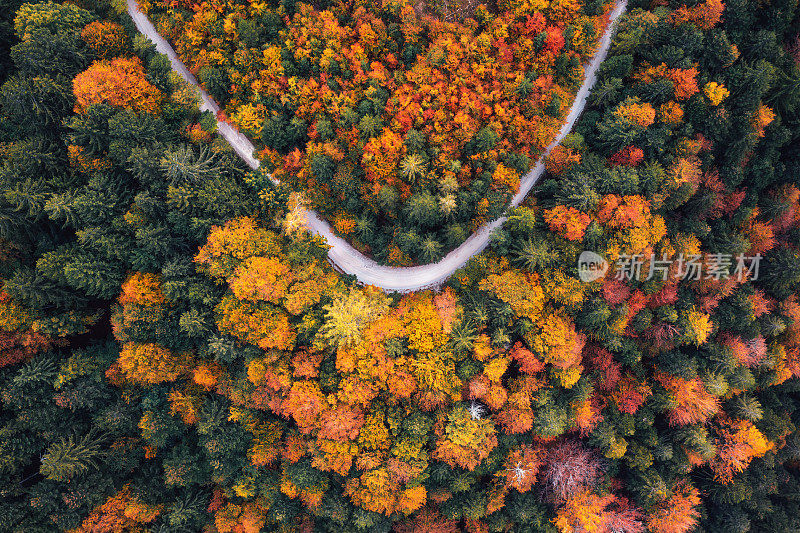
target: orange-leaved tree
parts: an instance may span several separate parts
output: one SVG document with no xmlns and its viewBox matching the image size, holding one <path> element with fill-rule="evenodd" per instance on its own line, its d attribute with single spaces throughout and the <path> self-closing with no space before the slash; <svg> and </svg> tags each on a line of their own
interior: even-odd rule
<svg viewBox="0 0 800 533">
<path fill-rule="evenodd" d="M 696 507 L 700 504 L 700 492 L 687 481 L 680 479 L 673 488 L 671 496 L 660 502 L 651 510 L 646 519 L 647 528 L 654 533 L 687 533 L 693 529 L 696 524 L 700 514 Z"/>
<path fill-rule="evenodd" d="M 715 478 L 722 483 L 730 482 L 735 474 L 744 470 L 754 458 L 761 457 L 774 446 L 750 421 L 733 419 L 723 415 L 716 419 L 720 424 L 717 434 L 716 446 L 718 451 L 716 456 L 710 462 L 711 468 L 714 472 Z"/>
<path fill-rule="evenodd" d="M 162 92 L 147 80 L 147 75 L 139 58 L 129 58 L 119 57 L 114 59 L 96 61 L 86 70 L 77 75 L 73 81 L 73 89 L 76 99 L 76 111 L 83 114 L 91 104 L 103 103 L 147 113 L 156 114 L 160 112 L 160 107 L 163 97 Z"/>
<path fill-rule="evenodd" d="M 118 365 L 124 377 L 136 384 L 150 384 L 174 381 L 180 376 L 190 371 L 193 359 L 190 353 L 182 352 L 175 352 L 166 348 L 153 343 L 136 343 L 130 342 L 123 345 L 118 361 Z"/>
<path fill-rule="evenodd" d="M 81 32 L 81 38 L 86 42 L 90 49 L 102 59 L 109 59 L 121 55 L 129 45 L 128 38 L 123 27 L 117 23 L 106 21 L 96 21 L 85 26 Z"/>
</svg>

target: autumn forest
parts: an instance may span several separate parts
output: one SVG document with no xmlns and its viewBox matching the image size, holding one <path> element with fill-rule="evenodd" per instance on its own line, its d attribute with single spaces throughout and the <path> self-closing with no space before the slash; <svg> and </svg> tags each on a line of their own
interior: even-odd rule
<svg viewBox="0 0 800 533">
<path fill-rule="evenodd" d="M 800 7 L 797 0 L 378 0 L 64 0 L 0 0 L 0 532 L 141 533 L 791 533 L 800 531 Z M 505 216 L 486 246 L 437 287 L 401 293 L 364 283 L 328 257 L 331 243 L 307 227 L 312 210 L 356 253 L 407 276 L 407 267 L 430 268 L 486 224 Z M 130 16 L 144 14 L 197 82 L 187 81 Z M 227 124 L 253 142 L 259 168 L 248 166 L 219 130 Z M 517 208 L 510 203 L 538 162 L 543 175 Z M 559 134 L 578 104 L 582 112 L 563 140 Z M 220 105 L 218 114 L 206 110 L 198 86 Z M 596 74 L 586 66 L 603 51 Z"/>
</svg>

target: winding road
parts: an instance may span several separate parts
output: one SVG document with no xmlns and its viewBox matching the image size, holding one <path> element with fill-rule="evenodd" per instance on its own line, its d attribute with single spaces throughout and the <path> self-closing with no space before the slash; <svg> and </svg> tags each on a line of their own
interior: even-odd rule
<svg viewBox="0 0 800 533">
<path fill-rule="evenodd" d="M 322 236 L 331 247 L 328 256 L 331 263 L 342 272 L 353 275 L 362 283 L 377 286 L 388 292 L 410 292 L 441 287 L 446 280 L 472 257 L 485 249 L 490 240 L 492 232 L 508 219 L 505 215 L 483 226 L 470 236 L 467 240 L 436 263 L 413 267 L 391 267 L 381 265 L 361 253 L 340 237 L 334 234 L 329 223 L 324 220 L 315 211 L 308 211 L 307 226 L 311 232 Z M 509 204 L 513 207 L 518 207 L 545 171 L 544 158 L 571 130 L 586 106 L 588 96 L 597 79 L 597 70 L 608 54 L 614 30 L 614 23 L 627 8 L 627 0 L 619 0 L 612 10 L 609 24 L 600 41 L 600 45 L 591 62 L 586 66 L 584 81 L 577 94 L 562 129 L 530 171 L 521 178 L 520 189 Z M 202 89 L 194 76 L 184 65 L 171 46 L 157 31 L 146 15 L 139 11 L 135 0 L 127 0 L 127 10 L 138 30 L 153 42 L 159 52 L 167 56 L 173 69 L 187 81 L 199 90 L 202 101 L 200 109 L 217 113 L 220 109 L 218 104 Z M 218 121 L 218 132 L 251 168 L 257 169 L 260 163 L 253 155 L 255 148 L 246 136 L 224 121 Z"/>
</svg>

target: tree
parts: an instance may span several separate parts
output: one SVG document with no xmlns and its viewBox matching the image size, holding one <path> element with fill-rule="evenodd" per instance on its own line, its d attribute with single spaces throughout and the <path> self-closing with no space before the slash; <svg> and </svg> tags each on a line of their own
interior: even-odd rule
<svg viewBox="0 0 800 533">
<path fill-rule="evenodd" d="M 634 167 L 639 165 L 644 158 L 644 154 L 641 149 L 633 146 L 628 146 L 613 154 L 609 160 L 614 165 L 622 165 Z"/>
<path fill-rule="evenodd" d="M 646 84 L 658 83 L 658 80 L 667 80 L 672 83 L 673 96 L 675 100 L 684 101 L 688 99 L 699 91 L 697 80 L 698 70 L 696 65 L 688 69 L 674 68 L 669 68 L 664 62 L 656 66 L 652 66 L 645 64 L 645 68 L 634 76 L 634 78 Z M 663 98 L 662 102 L 667 98 Z"/>
<path fill-rule="evenodd" d="M 190 146 L 184 145 L 174 150 L 169 150 L 165 152 L 160 161 L 160 168 L 168 182 L 173 186 L 189 184 L 199 184 L 205 181 L 210 181 L 220 172 L 214 154 L 204 146 L 197 152 Z"/>
<path fill-rule="evenodd" d="M 95 54 L 102 59 L 110 59 L 122 55 L 129 47 L 128 38 L 122 26 L 113 22 L 95 21 L 85 26 L 81 31 L 81 37 Z"/>
<path fill-rule="evenodd" d="M 800 255 L 789 248 L 784 247 L 780 247 L 773 250 L 765 256 L 764 261 L 765 262 L 764 269 L 763 278 L 760 282 L 769 292 L 778 298 L 784 298 L 788 297 L 800 281 L 800 267 L 798 266 L 800 259 Z"/>
<path fill-rule="evenodd" d="M 364 148 L 363 162 L 367 177 L 372 181 L 387 182 L 391 184 L 394 180 L 393 178 L 405 148 L 401 138 L 389 128 L 384 128 L 379 136 L 373 137 L 368 141 Z"/>
<path fill-rule="evenodd" d="M 430 235 L 421 241 L 420 246 L 419 257 L 423 263 L 432 263 L 441 258 L 443 245 L 431 235 Z"/>
<path fill-rule="evenodd" d="M 217 318 L 217 325 L 220 330 L 231 334 L 246 342 L 265 349 L 275 348 L 280 349 L 291 349 L 295 344 L 297 336 L 297 331 L 294 325 L 290 323 L 288 313 L 281 308 L 268 304 L 256 303 L 240 300 L 232 296 L 225 296 L 216 308 Z"/>
<path fill-rule="evenodd" d="M 77 32 L 95 18 L 92 13 L 73 4 L 61 4 L 49 1 L 40 3 L 26 3 L 19 8 L 14 19 L 14 31 L 21 40 L 27 40 L 36 29 L 43 28 L 54 34 L 73 32 Z"/>
<path fill-rule="evenodd" d="M 405 179 L 412 183 L 426 174 L 427 166 L 424 159 L 418 153 L 412 153 L 403 158 L 400 164 L 401 171 Z"/>
<path fill-rule="evenodd" d="M 432 457 L 445 462 L 454 467 L 458 466 L 473 471 L 489 454 L 497 445 L 496 431 L 492 422 L 487 418 L 481 418 L 475 419 L 464 406 L 458 405 L 447 416 L 446 420 L 441 420 L 436 431 L 439 437 Z"/>
<path fill-rule="evenodd" d="M 312 429 L 318 427 L 319 423 L 319 418 L 327 408 L 326 401 L 317 384 L 311 381 L 298 381 L 293 384 L 285 402 L 283 403 L 282 408 L 286 413 L 294 418 L 302 432 L 306 433 L 310 433 Z"/>
<path fill-rule="evenodd" d="M 649 530 L 661 533 L 688 533 L 696 524 L 700 513 L 696 508 L 700 503 L 699 491 L 687 481 L 679 480 L 673 488 L 670 496 L 654 508 L 648 515 L 646 521 Z"/>
<path fill-rule="evenodd" d="M 251 257 L 271 255 L 272 251 L 278 248 L 277 236 L 272 232 L 260 227 L 253 218 L 247 217 L 227 221 L 224 226 L 214 226 L 208 236 L 206 244 L 201 248 L 194 260 L 198 265 L 199 270 L 217 279 L 228 279 L 243 261 Z"/>
<path fill-rule="evenodd" d="M 140 344 L 134 343 L 125 343 L 120 354 L 118 363 L 121 371 L 126 378 L 137 384 L 159 383 L 173 381 L 188 370 L 191 362 L 191 356 L 187 353 L 175 353 L 161 346 L 151 343 Z"/>
<path fill-rule="evenodd" d="M 72 33 L 61 33 L 54 35 L 45 28 L 36 28 L 27 39 L 11 48 L 10 55 L 19 70 L 33 74 L 39 74 L 46 72 L 52 75 L 60 74 L 71 77 L 88 66 L 89 59 L 85 49 L 77 37 Z"/>
<path fill-rule="evenodd" d="M 545 296 L 537 275 L 513 270 L 508 270 L 500 274 L 493 274 L 480 282 L 480 289 L 490 291 L 501 300 L 509 305 L 517 316 L 526 317 L 533 321 L 537 321 L 544 308 Z"/>
<path fill-rule="evenodd" d="M 16 74 L 5 82 L 0 89 L 0 97 L 3 103 L 3 114 L 26 129 L 37 131 L 45 130 L 60 122 L 69 112 L 74 100 L 70 90 L 68 80 L 62 77 L 52 78 L 48 76 L 30 76 L 22 74 Z"/>
<path fill-rule="evenodd" d="M 589 216 L 572 207 L 567 207 L 560 205 L 544 211 L 544 219 L 550 227 L 551 231 L 556 232 L 568 240 L 575 241 L 579 241 L 583 239 L 585 231 L 591 221 Z"/>
<path fill-rule="evenodd" d="M 670 376 L 660 372 L 656 374 L 656 378 L 670 393 L 673 407 L 669 411 L 670 425 L 682 425 L 705 421 L 719 410 L 719 400 L 707 391 L 702 381 L 698 378 L 686 380 L 676 376 Z"/>
<path fill-rule="evenodd" d="M 407 515 L 420 508 L 425 504 L 427 497 L 427 492 L 424 486 L 420 485 L 415 487 L 403 488 L 397 481 L 392 479 L 388 471 L 384 468 L 377 468 L 362 474 L 360 478 L 349 479 L 345 487 L 345 493 L 358 505 L 370 511 L 390 515 L 396 512 L 402 515 Z"/>
<path fill-rule="evenodd" d="M 550 153 L 545 162 L 548 173 L 558 176 L 572 168 L 575 164 L 580 164 L 581 160 L 581 154 L 563 145 L 557 145 Z"/>
<path fill-rule="evenodd" d="M 227 73 L 224 69 L 210 66 L 203 66 L 198 73 L 198 77 L 205 89 L 217 102 L 224 103 L 228 100 L 229 95 L 230 83 Z M 266 133 L 276 131 L 278 127 L 265 124 L 262 130 L 262 135 L 266 135 L 264 140 L 267 145 L 280 151 L 288 149 L 292 144 L 287 143 L 275 142 L 271 143 L 266 140 L 273 138 L 274 133 Z"/>
<path fill-rule="evenodd" d="M 140 528 L 142 524 L 152 522 L 164 510 L 159 506 L 149 506 L 135 499 L 131 492 L 131 486 L 127 485 L 96 508 L 82 523 L 76 531 L 85 532 L 104 530 L 111 531 L 122 531 Z"/>
<path fill-rule="evenodd" d="M 601 473 L 599 462 L 592 452 L 576 441 L 564 441 L 549 450 L 544 460 L 541 477 L 542 489 L 548 498 L 556 502 L 564 502 L 586 490 L 591 489 L 598 480 Z"/>
<path fill-rule="evenodd" d="M 712 28 L 719 23 L 726 5 L 720 0 L 707 0 L 690 8 L 685 5 L 681 6 L 671 14 L 671 21 L 675 24 L 687 23 L 692 23 L 702 30 L 707 30 Z"/>
<path fill-rule="evenodd" d="M 140 59 L 136 58 L 116 58 L 109 60 L 102 60 L 94 62 L 87 70 L 79 74 L 73 81 L 73 89 L 76 100 L 76 108 L 78 112 L 83 113 L 93 104 L 106 103 L 110 105 L 128 108 L 156 115 L 160 110 L 161 102 L 163 98 L 162 92 L 148 81 Z"/>
<path fill-rule="evenodd" d="M 714 82 L 709 82 L 703 87 L 703 91 L 713 106 L 718 106 L 730 95 L 730 91 L 727 90 L 724 85 Z"/>
<path fill-rule="evenodd" d="M 377 289 L 367 288 L 366 290 L 352 289 L 347 293 L 339 296 L 330 304 L 324 307 L 325 319 L 319 333 L 333 346 L 341 348 L 352 344 L 357 341 L 362 330 L 370 323 L 378 319 L 388 311 L 388 300 Z"/>
<path fill-rule="evenodd" d="M 599 496 L 588 491 L 584 490 L 568 498 L 563 507 L 560 508 L 554 523 L 562 533 L 570 533 L 575 531 L 596 532 L 605 531 L 603 511 L 613 500 L 613 496 L 609 494 Z"/>
<path fill-rule="evenodd" d="M 613 114 L 617 117 L 624 121 L 635 124 L 641 128 L 645 128 L 653 124 L 655 120 L 655 111 L 650 103 L 639 103 L 637 99 L 632 98 L 628 98 L 614 109 Z"/>
<path fill-rule="evenodd" d="M 427 191 L 416 194 L 409 198 L 404 208 L 406 218 L 410 226 L 426 228 L 435 226 L 440 219 L 441 215 L 438 202 L 434 196 Z"/>
<path fill-rule="evenodd" d="M 717 431 L 718 436 L 716 442 L 718 453 L 711 462 L 711 467 L 715 475 L 715 479 L 722 483 L 728 483 L 732 481 L 734 474 L 743 471 L 754 458 L 763 456 L 768 451 L 773 448 L 773 443 L 767 441 L 763 434 L 749 421 L 731 419 L 727 417 L 718 417 L 722 427 Z"/>
<path fill-rule="evenodd" d="M 425 507 L 418 512 L 414 516 L 398 524 L 396 528 L 397 533 L 456 533 L 460 530 L 458 526 L 458 521 L 444 518 L 437 512 L 429 507 Z"/>
<path fill-rule="evenodd" d="M 543 456 L 542 451 L 532 446 L 524 445 L 522 447 L 509 453 L 505 463 L 505 468 L 500 473 L 505 479 L 506 484 L 520 492 L 526 492 L 532 489 L 536 482 L 538 473 L 542 464 Z"/>
<path fill-rule="evenodd" d="M 56 481 L 68 481 L 99 466 L 97 460 L 103 456 L 100 446 L 100 439 L 91 434 L 86 434 L 81 438 L 77 438 L 73 435 L 50 445 L 42 458 L 40 472 L 48 479 Z"/>
</svg>

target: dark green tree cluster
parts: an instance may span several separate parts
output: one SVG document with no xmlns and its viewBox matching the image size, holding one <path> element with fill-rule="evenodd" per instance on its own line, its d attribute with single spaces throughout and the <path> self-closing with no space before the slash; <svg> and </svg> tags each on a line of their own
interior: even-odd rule
<svg viewBox="0 0 800 533">
<path fill-rule="evenodd" d="M 212 225 L 242 214 L 255 212 L 257 204 L 244 183 L 244 166 L 221 144 L 196 141 L 185 132 L 194 124 L 214 128 L 191 104 L 182 104 L 176 95 L 185 89 L 150 42 L 137 36 L 124 55 L 141 57 L 148 69 L 150 81 L 170 97 L 157 115 L 100 103 L 90 106 L 86 113 L 74 114 L 73 78 L 98 58 L 81 38 L 81 28 L 98 16 L 73 4 L 59 12 L 49 3 L 28 5 L 33 13 L 25 29 L 17 16 L 18 42 L 9 52 L 15 68 L 0 89 L 3 152 L 0 173 L 0 240 L 5 258 L 2 267 L 3 290 L 25 308 L 28 322 L 46 335 L 60 337 L 84 332 L 98 321 L 130 269 L 157 271 L 172 259 L 196 249 Z M 37 18 L 64 22 L 37 25 Z"/>
<path fill-rule="evenodd" d="M 137 434 L 138 408 L 124 400 L 119 390 L 105 380 L 104 371 L 118 355 L 118 347 L 112 342 L 64 351 L 43 352 L 24 364 L 0 369 L 0 386 L 2 390 L 2 416 L 0 420 L 0 450 L 2 448 L 0 522 L 3 531 L 64 531 L 77 527 L 90 512 L 127 483 L 132 483 L 146 491 L 152 475 L 141 448 L 134 445 Z"/>
</svg>

